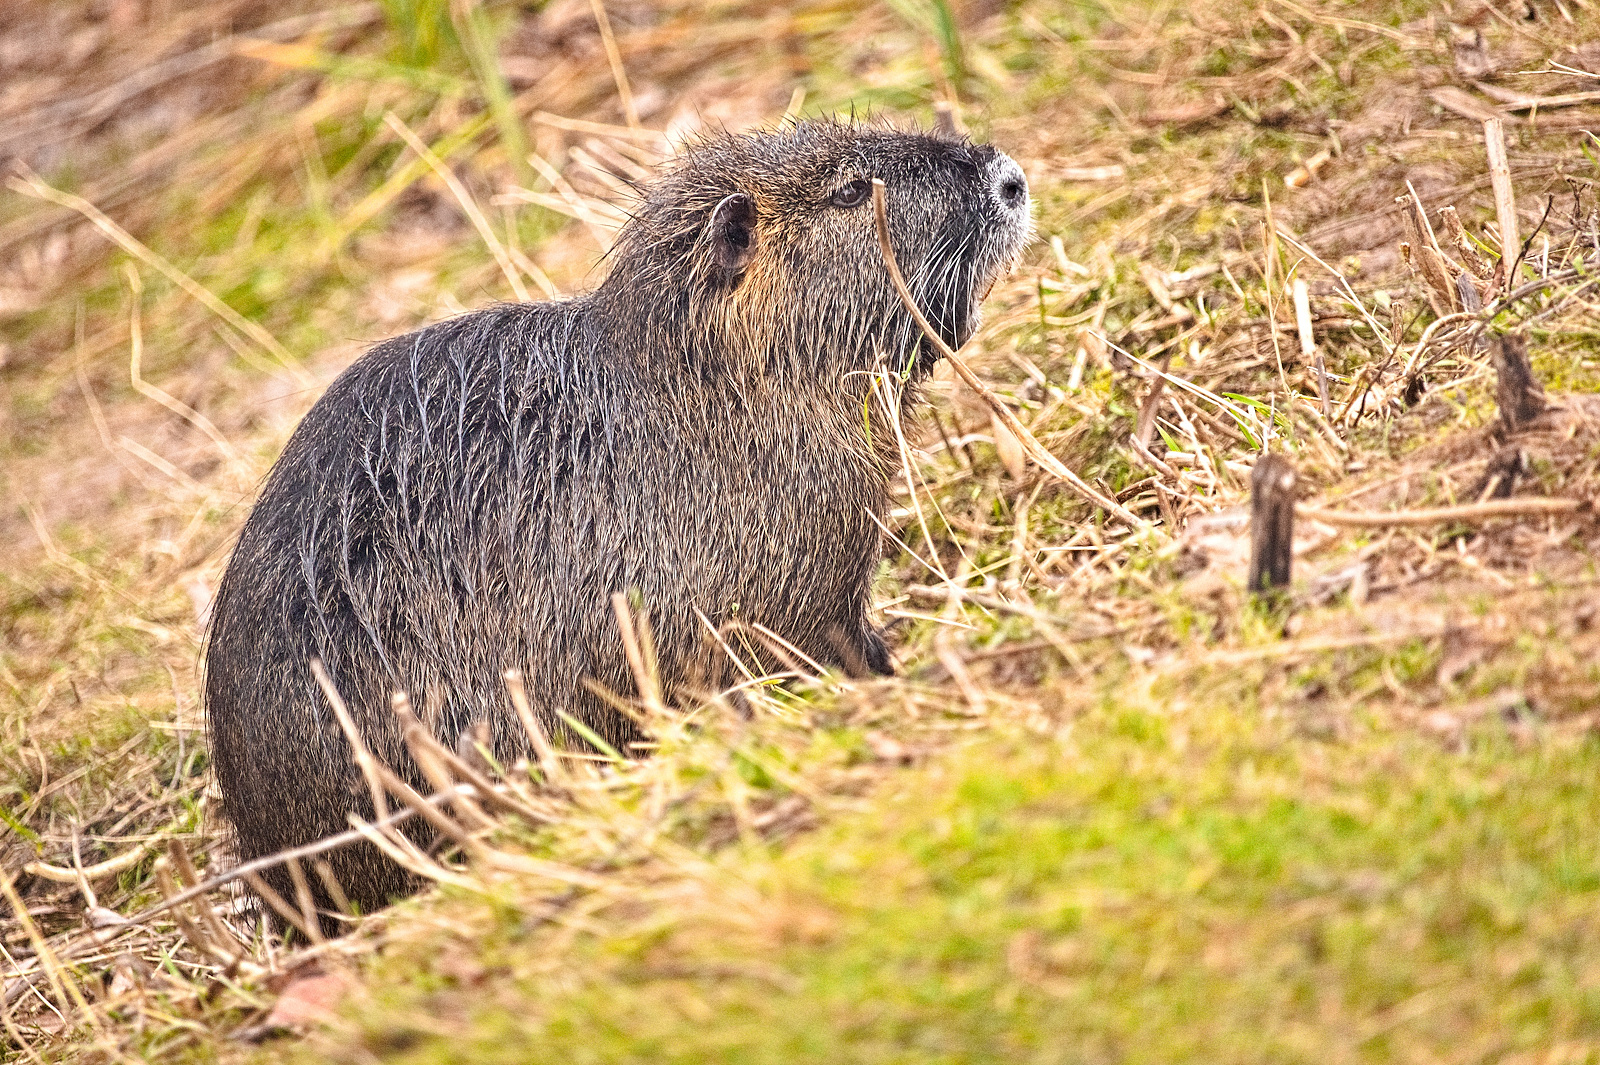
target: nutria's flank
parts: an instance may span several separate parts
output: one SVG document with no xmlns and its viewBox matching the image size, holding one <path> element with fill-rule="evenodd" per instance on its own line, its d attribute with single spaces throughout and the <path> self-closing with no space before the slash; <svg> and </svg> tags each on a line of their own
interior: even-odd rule
<svg viewBox="0 0 1600 1065">
<path fill-rule="evenodd" d="M 616 245 L 610 274 L 595 292 L 565 301 L 491 307 L 380 344 L 345 371 L 303 420 L 265 484 L 220 586 L 209 643 L 206 694 L 214 766 L 243 860 L 346 830 L 348 812 L 373 816 L 366 785 L 308 663 L 320 657 L 374 753 L 421 787 L 391 712 L 391 693 L 405 690 L 420 716 L 447 744 L 482 718 L 508 762 L 526 748 L 501 679 L 506 668 L 522 669 L 536 710 L 554 735 L 568 735 L 556 712 L 563 709 L 624 751 L 637 732 L 584 683 L 633 694 L 610 596 L 634 591 L 652 622 L 662 678 L 669 687 L 717 686 L 727 660 L 705 627 L 767 627 L 810 658 L 853 671 L 890 669 L 886 647 L 866 616 L 893 458 L 883 450 L 894 434 L 863 421 L 871 372 L 921 379 L 933 361 L 888 280 L 875 233 L 869 179 L 885 180 L 894 248 L 919 302 L 953 345 L 975 329 L 980 298 L 1015 259 L 1029 232 L 1027 184 L 1014 161 L 987 145 L 853 124 L 814 120 L 766 134 L 717 136 L 687 150 L 645 193 Z M 333 869 L 351 899 L 369 910 L 410 889 L 406 875 L 367 844 L 331 854 Z M 291 881 L 281 867 L 268 881 L 292 899 Z"/>
</svg>

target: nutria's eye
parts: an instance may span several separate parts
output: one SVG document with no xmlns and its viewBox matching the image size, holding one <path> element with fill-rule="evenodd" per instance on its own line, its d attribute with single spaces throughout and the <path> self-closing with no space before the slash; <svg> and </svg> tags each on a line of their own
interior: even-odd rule
<svg viewBox="0 0 1600 1065">
<path fill-rule="evenodd" d="M 859 179 L 850 182 L 832 193 L 829 199 L 829 205 L 840 208 L 849 208 L 859 205 L 867 199 L 870 193 L 871 185 L 870 181 L 863 179 Z"/>
</svg>

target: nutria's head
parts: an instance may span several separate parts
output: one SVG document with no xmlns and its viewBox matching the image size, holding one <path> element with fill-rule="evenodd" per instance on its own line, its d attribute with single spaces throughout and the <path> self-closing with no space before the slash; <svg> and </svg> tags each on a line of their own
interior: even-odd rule
<svg viewBox="0 0 1600 1065">
<path fill-rule="evenodd" d="M 613 270 L 596 297 L 617 327 L 631 334 L 627 346 L 672 360 L 733 362 L 777 374 L 796 372 L 828 378 L 881 364 L 924 371 L 932 364 L 919 331 L 892 288 L 880 251 L 871 196 L 871 179 L 885 182 L 891 238 L 898 261 L 918 302 L 947 342 L 959 346 L 977 327 L 980 302 L 997 279 L 1011 268 L 1031 232 L 1027 183 L 1017 163 L 994 148 L 951 137 L 825 120 L 798 122 L 774 132 L 710 137 L 688 148 L 644 193 L 614 252 Z"/>
</svg>

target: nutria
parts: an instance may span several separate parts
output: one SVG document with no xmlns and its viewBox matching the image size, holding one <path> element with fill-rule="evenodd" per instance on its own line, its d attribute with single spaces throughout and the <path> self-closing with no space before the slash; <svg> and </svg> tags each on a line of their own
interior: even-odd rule
<svg viewBox="0 0 1600 1065">
<path fill-rule="evenodd" d="M 948 343 L 961 344 L 977 325 L 980 298 L 1014 262 L 1030 230 L 1027 185 L 1016 162 L 985 144 L 854 123 L 806 120 L 775 132 L 715 136 L 693 145 L 644 190 L 598 289 L 570 300 L 493 306 L 379 344 L 339 375 L 294 432 L 250 515 L 217 593 L 204 684 L 215 772 L 243 860 L 345 831 L 349 811 L 370 818 L 373 806 L 346 739 L 309 667 L 320 658 L 373 753 L 420 787 L 391 711 L 391 694 L 403 689 L 433 733 L 448 743 L 486 719 L 495 751 L 508 763 L 528 746 L 506 696 L 503 671 L 520 668 L 536 711 L 553 734 L 577 740 L 559 721 L 563 710 L 621 751 L 640 738 L 632 721 L 594 694 L 590 684 L 634 695 L 610 597 L 628 592 L 651 621 L 662 681 L 672 690 L 727 682 L 726 658 L 707 626 L 752 632 L 760 624 L 818 663 L 854 671 L 890 671 L 888 650 L 867 615 L 894 457 L 893 436 L 867 401 L 875 372 L 913 391 L 936 359 L 890 284 L 876 236 L 869 179 L 885 181 L 893 247 L 917 298 Z M 406 874 L 365 843 L 330 855 L 347 896 L 368 911 L 412 889 Z M 289 899 L 292 883 L 282 868 L 266 880 Z"/>
</svg>

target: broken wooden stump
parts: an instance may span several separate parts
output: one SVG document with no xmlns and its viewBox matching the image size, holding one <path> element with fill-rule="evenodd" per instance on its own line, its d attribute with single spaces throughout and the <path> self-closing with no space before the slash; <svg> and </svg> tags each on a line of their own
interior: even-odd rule
<svg viewBox="0 0 1600 1065">
<path fill-rule="evenodd" d="M 1497 376 L 1496 397 L 1500 412 L 1501 423 L 1506 431 L 1513 432 L 1524 427 L 1546 409 L 1546 400 L 1542 385 L 1533 374 L 1527 352 L 1526 340 L 1518 336 L 1502 336 L 1494 338 L 1493 361 Z"/>
<path fill-rule="evenodd" d="M 1459 310 L 1454 278 L 1461 268 L 1451 269 L 1452 264 L 1440 249 L 1420 199 L 1412 189 L 1407 195 L 1396 198 L 1404 234 L 1401 245 L 1403 261 L 1423 280 L 1423 291 L 1438 318 Z"/>
<path fill-rule="evenodd" d="M 1264 455 L 1256 462 L 1251 475 L 1251 556 L 1247 588 L 1252 594 L 1267 595 L 1278 593 L 1289 585 L 1291 576 L 1294 510 L 1297 475 L 1291 463 L 1280 455 Z"/>
<path fill-rule="evenodd" d="M 1495 452 L 1487 462 L 1482 479 L 1468 492 L 1468 497 L 1479 503 L 1497 499 L 1507 499 L 1512 496 L 1518 478 L 1525 476 L 1531 471 L 1526 453 L 1519 447 L 1508 445 Z"/>
</svg>

